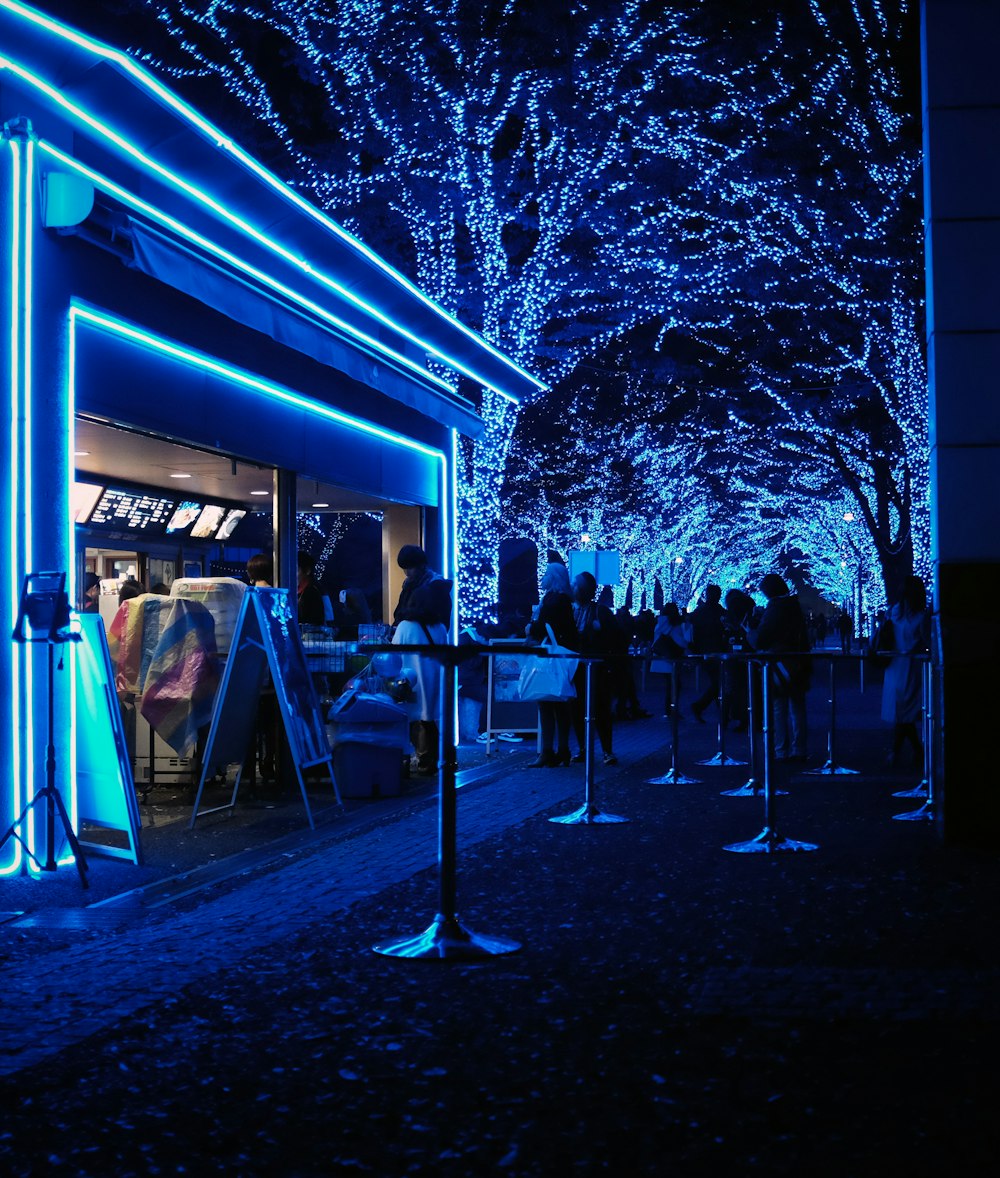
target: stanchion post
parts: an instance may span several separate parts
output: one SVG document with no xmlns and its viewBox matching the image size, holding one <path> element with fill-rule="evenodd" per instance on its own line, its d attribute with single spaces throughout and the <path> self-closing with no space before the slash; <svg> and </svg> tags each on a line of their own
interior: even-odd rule
<svg viewBox="0 0 1000 1178">
<path fill-rule="evenodd" d="M 725 850 L 737 853 L 774 853 L 798 851 L 813 851 L 818 849 L 818 845 L 784 838 L 778 835 L 773 820 L 772 765 L 770 732 L 771 724 L 770 662 L 765 662 L 763 667 L 762 688 L 764 766 L 764 829 L 754 839 L 724 846 Z"/>
<path fill-rule="evenodd" d="M 691 778 L 679 772 L 678 767 L 679 727 L 678 694 L 678 680 L 680 672 L 680 660 L 675 658 L 671 681 L 671 768 L 668 773 L 657 778 L 648 779 L 648 784 L 700 784 L 699 780 Z"/>
<path fill-rule="evenodd" d="M 757 768 L 760 762 L 754 701 L 756 694 L 755 671 L 757 665 L 751 657 L 746 660 L 747 684 L 749 757 L 750 776 L 747 782 L 737 789 L 722 791 L 720 796 L 737 797 L 752 797 L 761 795 L 764 789 L 757 775 Z M 775 791 L 780 795 L 787 791 Z"/>
<path fill-rule="evenodd" d="M 628 818 L 602 812 L 594 801 L 593 774 L 594 761 L 593 704 L 592 677 L 594 659 L 585 660 L 586 699 L 585 704 L 586 720 L 585 785 L 585 800 L 583 806 L 567 815 L 549 818 L 550 822 L 563 825 L 611 824 L 629 822 Z"/>
<path fill-rule="evenodd" d="M 455 910 L 456 903 L 457 825 L 455 722 L 457 703 L 457 647 L 438 648 L 438 656 L 443 662 L 438 672 L 441 706 L 438 776 L 439 780 L 438 835 L 439 911 L 430 926 L 420 934 L 397 941 L 373 946 L 374 951 L 383 955 L 409 959 L 476 960 L 513 953 L 520 949 L 519 943 L 504 938 L 476 935 L 459 922 Z"/>
<path fill-rule="evenodd" d="M 725 749 L 725 696 L 724 685 L 726 674 L 726 664 L 725 659 L 720 659 L 719 692 L 718 698 L 719 720 L 718 730 L 719 744 L 719 752 L 710 758 L 696 763 L 706 766 L 740 766 L 747 763 L 727 756 Z"/>
<path fill-rule="evenodd" d="M 924 779 L 913 791 L 902 791 L 892 795 L 898 797 L 926 797 L 924 804 L 915 810 L 893 815 L 893 820 L 908 821 L 933 821 L 935 817 L 935 806 L 933 772 L 933 704 L 932 671 L 929 657 L 921 665 L 922 706 L 923 760 Z"/>
<path fill-rule="evenodd" d="M 821 768 L 804 771 L 806 775 L 833 776 L 858 775 L 858 771 L 838 765 L 836 759 L 835 743 L 836 737 L 836 655 L 832 653 L 828 655 L 829 667 L 829 699 L 830 713 L 828 739 L 828 760 Z"/>
</svg>

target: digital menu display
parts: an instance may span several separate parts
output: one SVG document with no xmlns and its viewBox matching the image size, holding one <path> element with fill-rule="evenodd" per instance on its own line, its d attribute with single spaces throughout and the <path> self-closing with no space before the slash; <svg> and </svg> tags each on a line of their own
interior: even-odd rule
<svg viewBox="0 0 1000 1178">
<path fill-rule="evenodd" d="M 70 503 L 73 522 L 82 524 L 86 523 L 97 504 L 104 489 L 101 485 L 82 483 L 74 481 L 71 487 L 71 496 Z"/>
<path fill-rule="evenodd" d="M 230 508 L 216 534 L 215 539 L 218 541 L 224 541 L 230 538 L 237 526 L 247 513 L 246 509 L 238 508 Z"/>
<path fill-rule="evenodd" d="M 174 507 L 174 500 L 151 493 L 107 487 L 103 491 L 87 521 L 90 526 L 136 531 L 155 532 L 161 530 Z"/>
<path fill-rule="evenodd" d="M 205 539 L 213 537 L 225 516 L 226 509 L 223 505 L 209 504 L 203 508 L 194 525 L 190 534 L 192 538 Z"/>
<path fill-rule="evenodd" d="M 179 503 L 166 525 L 166 534 L 174 534 L 186 530 L 196 521 L 201 513 L 203 504 L 201 502 L 188 500 Z"/>
</svg>

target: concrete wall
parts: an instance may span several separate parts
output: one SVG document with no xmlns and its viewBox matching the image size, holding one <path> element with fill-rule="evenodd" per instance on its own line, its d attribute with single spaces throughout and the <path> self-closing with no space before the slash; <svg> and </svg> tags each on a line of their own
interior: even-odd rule
<svg viewBox="0 0 1000 1178">
<path fill-rule="evenodd" d="M 993 601 L 1000 569 L 1000 4 L 995 0 L 922 0 L 923 96 L 932 511 L 932 551 L 942 670 L 937 702 L 944 727 L 939 778 L 943 792 L 941 815 L 945 837 L 952 841 L 994 844 L 1000 831 L 1000 772 L 994 747 L 1000 618 Z"/>
</svg>

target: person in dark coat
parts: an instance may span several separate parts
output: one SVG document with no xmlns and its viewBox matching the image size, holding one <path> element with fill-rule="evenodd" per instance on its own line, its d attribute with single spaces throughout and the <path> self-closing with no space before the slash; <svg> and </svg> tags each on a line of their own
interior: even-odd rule
<svg viewBox="0 0 1000 1178">
<path fill-rule="evenodd" d="M 692 613 L 690 619 L 692 627 L 692 653 L 701 654 L 722 653 L 729 651 L 729 642 L 724 622 L 725 612 L 721 604 L 722 591 L 718 585 L 710 584 L 706 588 L 703 599 Z M 706 660 L 700 665 L 707 679 L 706 686 L 698 697 L 691 703 L 691 712 L 696 720 L 703 723 L 703 713 L 708 706 L 719 698 L 721 678 L 721 663 L 715 660 Z"/>
<path fill-rule="evenodd" d="M 553 632 L 557 644 L 575 650 L 578 642 L 576 625 L 573 612 L 570 582 L 567 568 L 557 553 L 549 552 L 549 561 L 541 583 L 543 595 L 536 614 L 527 629 L 528 636 L 541 643 L 548 637 L 548 626 Z M 541 749 L 538 758 L 531 764 L 531 768 L 568 766 L 571 762 L 569 739 L 572 717 L 573 701 L 539 701 L 538 706 Z"/>
<path fill-rule="evenodd" d="M 300 624 L 321 626 L 325 624 L 325 613 L 322 595 L 314 578 L 315 560 L 308 552 L 298 551 L 297 558 L 298 581 L 297 586 L 297 616 Z"/>
<path fill-rule="evenodd" d="M 578 636 L 578 649 L 583 656 L 605 658 L 620 653 L 620 628 L 611 609 L 594 601 L 598 584 L 591 573 L 585 571 L 578 574 L 572 582 L 574 619 Z M 612 670 L 608 662 L 591 664 L 592 713 L 603 755 L 604 764 L 610 765 L 618 763 L 613 751 L 612 704 Z M 587 666 L 581 662 L 574 677 L 576 697 L 573 701 L 573 724 L 580 751 L 574 759 L 585 761 L 587 705 Z"/>
<path fill-rule="evenodd" d="M 773 687 L 774 753 L 777 760 L 800 762 L 806 761 L 807 737 L 806 697 L 811 677 L 811 661 L 805 617 L 797 596 L 793 595 L 784 579 L 776 574 L 767 574 L 762 580 L 760 588 L 767 601 L 758 626 L 749 634 L 755 649 L 777 653 L 795 652 L 769 666 Z"/>
</svg>

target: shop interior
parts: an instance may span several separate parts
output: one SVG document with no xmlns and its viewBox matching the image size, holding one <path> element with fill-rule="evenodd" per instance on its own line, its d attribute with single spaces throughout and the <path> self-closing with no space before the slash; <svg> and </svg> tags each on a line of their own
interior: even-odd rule
<svg viewBox="0 0 1000 1178">
<path fill-rule="evenodd" d="M 78 416 L 75 431 L 75 476 L 72 508 L 76 531 L 78 608 L 84 609 L 87 583 L 99 578 L 98 609 L 109 633 L 119 610 L 122 587 L 127 581 L 139 582 L 136 592 L 191 597 L 212 609 L 219 655 L 225 659 L 231 631 L 228 627 L 247 583 L 246 564 L 252 554 L 273 552 L 277 475 L 274 468 Z M 355 669 L 354 661 L 330 655 L 344 622 L 345 601 L 360 601 L 370 624 L 377 627 L 384 617 L 387 517 L 408 513 L 410 527 L 420 527 L 420 509 L 384 501 L 299 473 L 295 481 L 297 546 L 319 556 L 316 579 L 325 602 L 327 626 L 313 637 L 328 657 L 315 661 L 317 687 L 321 696 L 333 697 Z M 137 708 L 132 710 L 128 740 L 134 779 L 141 794 L 158 785 L 190 786 L 196 775 L 195 758 L 181 756 L 150 729 Z M 244 774 L 254 784 L 256 765 L 247 765 Z M 357 640 L 357 622 L 343 637 Z M 117 649 L 112 635 L 112 664 Z"/>
</svg>

